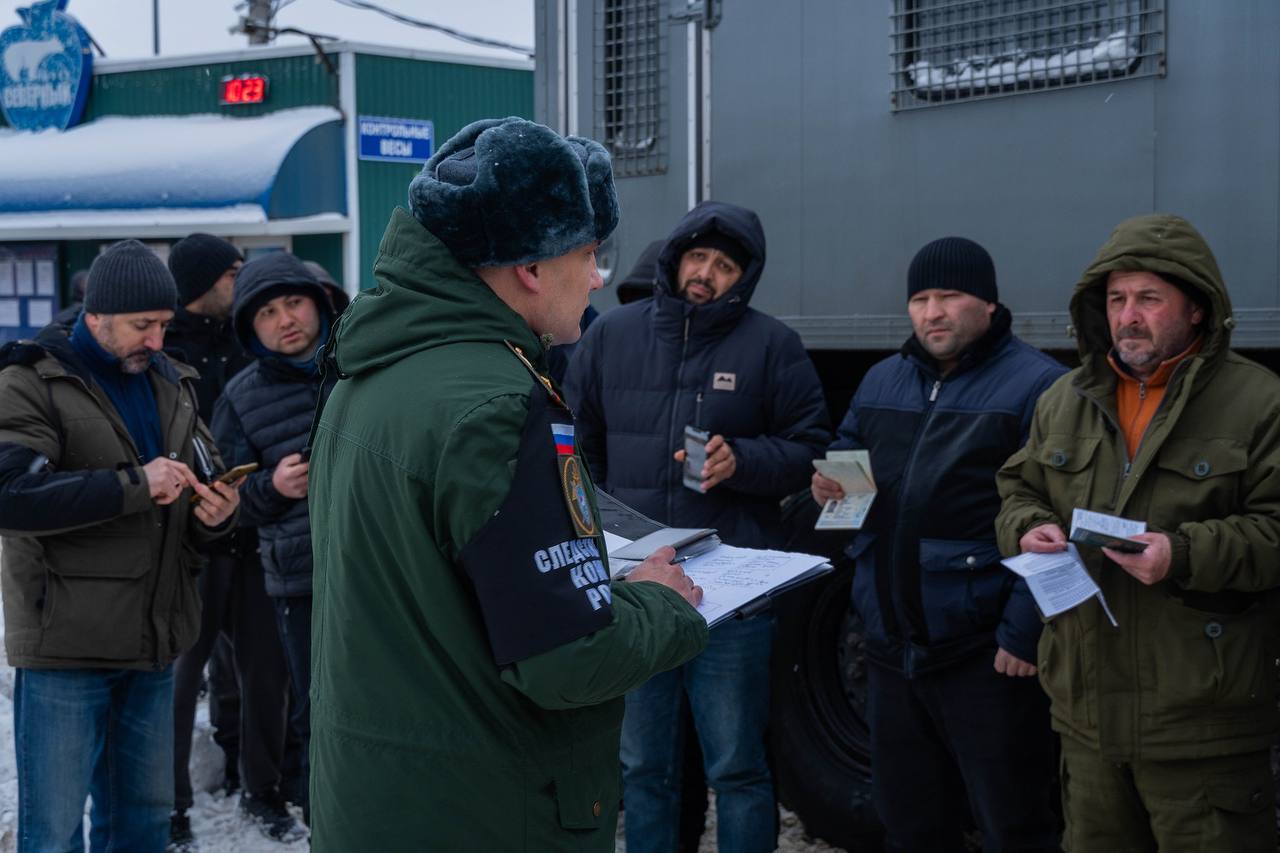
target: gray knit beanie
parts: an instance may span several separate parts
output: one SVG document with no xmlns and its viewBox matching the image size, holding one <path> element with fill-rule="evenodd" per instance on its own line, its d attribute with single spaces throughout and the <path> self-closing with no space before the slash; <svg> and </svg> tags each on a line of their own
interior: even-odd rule
<svg viewBox="0 0 1280 853">
<path fill-rule="evenodd" d="M 137 240 L 129 239 L 112 244 L 95 259 L 91 265 L 83 308 L 85 312 L 97 314 L 120 314 L 175 309 L 177 290 L 172 274 L 156 254 Z"/>
</svg>

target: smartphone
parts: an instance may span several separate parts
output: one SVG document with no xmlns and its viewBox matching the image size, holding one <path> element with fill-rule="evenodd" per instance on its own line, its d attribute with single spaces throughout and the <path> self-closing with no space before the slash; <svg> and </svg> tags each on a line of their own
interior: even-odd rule
<svg viewBox="0 0 1280 853">
<path fill-rule="evenodd" d="M 710 432 L 686 425 L 684 432 L 684 442 L 685 458 L 683 466 L 683 483 L 687 488 L 701 493 L 703 481 L 702 472 L 707 460 L 706 445 L 710 438 Z"/>
<path fill-rule="evenodd" d="M 1072 533 L 1070 541 L 1076 544 L 1110 548 L 1123 553 L 1140 553 L 1145 551 L 1148 543 L 1115 536 L 1083 528 L 1076 528 Z"/>
<path fill-rule="evenodd" d="M 253 462 L 236 466 L 223 473 L 216 478 L 218 482 L 229 484 L 249 474 L 254 472 L 260 467 L 259 463 Z"/>
<path fill-rule="evenodd" d="M 234 467 L 216 477 L 216 481 L 226 484 L 230 484 L 255 471 L 259 468 L 259 463 L 253 462 Z M 195 505 L 199 503 L 201 499 L 200 494 L 193 494 L 190 500 L 190 505 Z"/>
</svg>

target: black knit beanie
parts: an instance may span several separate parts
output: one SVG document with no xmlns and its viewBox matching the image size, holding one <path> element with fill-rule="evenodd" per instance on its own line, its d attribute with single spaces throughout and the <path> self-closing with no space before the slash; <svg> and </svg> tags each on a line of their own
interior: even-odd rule
<svg viewBox="0 0 1280 853">
<path fill-rule="evenodd" d="M 938 289 L 962 291 L 990 303 L 999 302 L 994 264 L 988 252 L 976 242 L 960 237 L 946 237 L 934 241 L 921 248 L 911 262 L 908 274 L 908 299 L 924 289 Z"/>
<path fill-rule="evenodd" d="M 180 305 L 188 305 L 204 294 L 238 261 L 243 261 L 243 256 L 237 248 L 226 240 L 206 233 L 194 233 L 171 246 L 168 263 L 177 287 Z"/>
<path fill-rule="evenodd" d="M 706 248 L 719 250 L 733 260 L 740 270 L 745 272 L 752 258 L 749 250 L 734 238 L 714 228 L 704 231 L 698 232 L 681 247 L 681 254 L 695 248 Z"/>
<path fill-rule="evenodd" d="M 130 239 L 114 243 L 95 258 L 90 268 L 83 309 L 86 313 L 101 314 L 118 314 L 175 309 L 177 291 L 172 274 L 155 253 L 137 240 Z"/>
</svg>

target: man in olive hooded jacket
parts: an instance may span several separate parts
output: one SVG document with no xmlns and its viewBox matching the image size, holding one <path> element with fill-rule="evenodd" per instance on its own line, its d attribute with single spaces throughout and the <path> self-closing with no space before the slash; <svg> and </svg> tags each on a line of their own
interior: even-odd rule
<svg viewBox="0 0 1280 853">
<path fill-rule="evenodd" d="M 1277 588 L 1280 584 L 1280 379 L 1228 348 L 1235 317 L 1216 262 L 1204 239 L 1182 218 L 1156 213 L 1119 224 L 1077 285 L 1071 305 L 1083 365 L 1054 384 L 1039 400 L 1028 444 L 1005 464 L 997 479 L 1004 503 L 996 525 L 1004 553 L 1062 551 L 1075 507 L 1146 522 L 1140 554 L 1080 545 L 1080 554 L 1116 616 L 1113 626 L 1096 598 L 1049 620 L 1040 640 L 1038 668 L 1063 745 L 1063 795 L 1067 850 L 1276 850 L 1268 750 L 1276 735 Z"/>
<path fill-rule="evenodd" d="M 311 791 L 313 850 L 613 851 L 619 796 L 619 736 L 625 692 L 700 652 L 708 637 L 705 622 L 691 604 L 701 596 L 664 548 L 621 583 L 611 584 L 594 491 L 574 437 L 573 417 L 546 373 L 547 346 L 575 340 L 589 292 L 602 286 L 593 254 L 618 221 L 610 161 L 600 144 L 515 118 L 474 122 L 441 147 L 409 189 L 412 212 L 393 213 L 374 270 L 377 286 L 354 299 L 334 332 L 327 354 L 340 377 L 315 430 L 309 495 L 314 549 Z"/>
</svg>

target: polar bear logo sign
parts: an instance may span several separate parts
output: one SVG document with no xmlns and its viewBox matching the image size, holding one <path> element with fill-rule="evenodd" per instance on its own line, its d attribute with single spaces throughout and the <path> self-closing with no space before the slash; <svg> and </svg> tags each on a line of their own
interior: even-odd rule
<svg viewBox="0 0 1280 853">
<path fill-rule="evenodd" d="M 13 81 L 32 80 L 36 77 L 40 65 L 44 59 L 51 55 L 62 53 L 65 47 L 58 38 L 50 37 L 40 40 L 31 40 L 13 43 L 4 51 L 3 62 L 8 78 Z"/>
</svg>

